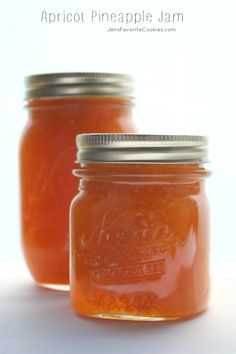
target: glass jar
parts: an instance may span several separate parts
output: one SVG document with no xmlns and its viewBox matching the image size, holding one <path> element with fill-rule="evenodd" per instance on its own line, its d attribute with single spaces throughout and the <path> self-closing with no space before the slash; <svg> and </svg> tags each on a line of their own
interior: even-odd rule
<svg viewBox="0 0 236 354">
<path fill-rule="evenodd" d="M 25 260 L 34 280 L 41 286 L 57 289 L 67 289 L 69 282 L 69 205 L 77 190 L 77 183 L 71 174 L 76 154 L 76 150 L 74 142 L 77 133 L 100 132 L 134 132 L 135 128 L 132 118 L 132 107 L 133 81 L 131 76 L 120 74 L 98 73 L 64 73 L 62 74 L 50 74 L 30 76 L 26 79 L 27 95 L 27 106 L 29 118 L 21 140 L 20 153 L 21 218 L 22 230 L 22 242 Z"/>
<path fill-rule="evenodd" d="M 122 134 L 92 134 L 77 136 L 78 157 L 81 167 L 73 173 L 80 177 L 79 193 L 72 202 L 70 214 L 71 260 L 71 302 L 74 309 L 79 315 L 111 319 L 160 321 L 182 319 L 196 315 L 207 307 L 209 294 L 209 213 L 204 184 L 209 173 L 203 165 L 207 158 L 207 138 L 202 136 L 173 136 Z"/>
</svg>

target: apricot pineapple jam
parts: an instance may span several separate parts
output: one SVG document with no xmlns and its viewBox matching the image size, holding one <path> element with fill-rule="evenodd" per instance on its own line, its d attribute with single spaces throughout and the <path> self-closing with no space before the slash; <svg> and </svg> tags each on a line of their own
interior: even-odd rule
<svg viewBox="0 0 236 354">
<path fill-rule="evenodd" d="M 209 295 L 209 227 L 208 205 L 204 189 L 204 178 L 210 174 L 202 165 L 206 160 L 206 138 L 199 136 L 172 136 L 121 134 L 93 134 L 79 136 L 77 140 L 79 149 L 78 158 L 82 167 L 74 173 L 80 177 L 79 193 L 73 200 L 70 213 L 71 253 L 71 303 L 76 312 L 81 315 L 113 319 L 136 320 L 162 320 L 181 319 L 196 315 L 207 307 Z"/>
<path fill-rule="evenodd" d="M 29 117 L 21 140 L 20 151 L 21 222 L 21 232 L 22 246 L 26 263 L 31 274 L 37 284 L 41 286 L 59 290 L 68 290 L 69 286 L 69 211 L 71 200 L 77 191 L 77 182 L 71 173 L 76 155 L 75 138 L 78 133 L 105 132 L 135 132 L 135 128 L 132 118 L 132 106 L 133 82 L 130 76 L 121 74 L 103 73 L 61 73 L 29 76 L 26 80 L 27 92 L 27 106 Z"/>
</svg>

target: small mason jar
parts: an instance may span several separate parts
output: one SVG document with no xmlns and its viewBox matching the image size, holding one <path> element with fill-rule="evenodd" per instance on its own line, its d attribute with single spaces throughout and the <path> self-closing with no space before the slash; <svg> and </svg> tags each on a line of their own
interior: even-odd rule
<svg viewBox="0 0 236 354">
<path fill-rule="evenodd" d="M 77 184 L 71 173 L 76 155 L 75 138 L 77 133 L 106 132 L 114 132 L 118 133 L 135 132 L 135 127 L 132 120 L 133 94 L 133 79 L 129 75 L 105 73 L 61 73 L 29 76 L 26 80 L 27 91 L 26 95 L 29 118 L 21 139 L 20 154 L 21 219 L 22 231 L 22 243 L 25 260 L 33 278 L 40 286 L 63 290 L 69 287 L 69 209 L 70 203 L 77 190 Z"/>
<path fill-rule="evenodd" d="M 77 136 L 78 157 L 81 167 L 73 172 L 79 179 L 79 193 L 72 202 L 70 214 L 71 262 L 71 302 L 74 309 L 79 315 L 110 319 L 159 321 L 182 319 L 196 315 L 206 309 L 209 296 L 209 218 L 208 205 L 205 193 L 205 179 L 209 174 L 204 165 L 207 160 L 207 138 L 203 136 L 114 134 L 87 134 Z"/>
</svg>

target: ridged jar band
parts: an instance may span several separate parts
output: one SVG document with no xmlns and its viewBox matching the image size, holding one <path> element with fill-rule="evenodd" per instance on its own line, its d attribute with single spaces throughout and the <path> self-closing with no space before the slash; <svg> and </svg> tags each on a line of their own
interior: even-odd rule
<svg viewBox="0 0 236 354">
<path fill-rule="evenodd" d="M 169 163 L 173 164 L 186 163 L 201 163 L 208 162 L 208 140 L 206 136 L 192 135 L 154 135 L 132 134 L 82 134 L 77 136 L 76 141 L 78 150 L 77 157 L 77 161 L 81 163 L 158 163 L 165 164 Z"/>
<path fill-rule="evenodd" d="M 79 72 L 77 73 L 60 73 L 42 74 L 29 76 L 25 78 L 26 94 L 26 99 L 42 98 L 47 97 L 79 96 L 102 96 L 123 97 L 132 98 L 134 87 L 134 80 L 132 76 L 124 74 L 114 73 Z"/>
</svg>

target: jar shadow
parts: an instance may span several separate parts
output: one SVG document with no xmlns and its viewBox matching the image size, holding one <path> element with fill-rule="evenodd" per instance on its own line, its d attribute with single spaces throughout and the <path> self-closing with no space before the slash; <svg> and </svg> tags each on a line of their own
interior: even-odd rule
<svg viewBox="0 0 236 354">
<path fill-rule="evenodd" d="M 144 348 L 146 344 L 149 348 L 156 347 L 158 342 L 168 346 L 172 346 L 172 341 L 179 337 L 179 340 L 188 333 L 197 333 L 202 326 L 203 322 L 208 326 L 210 325 L 209 320 L 212 316 L 206 316 L 206 313 L 184 321 L 155 322 L 119 321 L 81 317 L 75 314 L 70 305 L 69 293 L 56 291 L 40 288 L 33 284 L 29 283 L 19 283 L 8 287 L 7 296 L 1 304 L 4 311 L 1 311 L 6 323 L 9 323 L 8 330 L 6 325 L 0 337 L 4 338 L 7 348 L 12 346 L 12 338 L 17 338 L 17 342 L 26 352 L 30 352 L 38 346 L 39 348 L 52 346 L 58 348 L 60 353 L 69 348 L 76 349 L 79 343 L 80 348 L 84 350 L 97 348 L 97 352 L 104 352 L 105 348 L 110 348 L 115 354 L 117 350 L 126 345 L 131 346 L 137 350 Z M 114 349 L 115 343 L 119 343 L 119 347 Z M 9 337 L 9 325 L 11 329 L 11 336 Z"/>
</svg>

